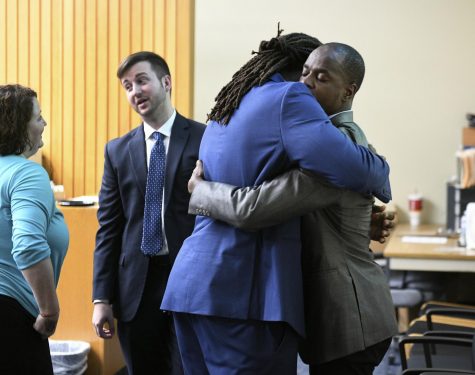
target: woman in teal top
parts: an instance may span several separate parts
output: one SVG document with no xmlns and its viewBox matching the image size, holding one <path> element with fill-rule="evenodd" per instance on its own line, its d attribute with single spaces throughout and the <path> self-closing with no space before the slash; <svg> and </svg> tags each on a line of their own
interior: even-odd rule
<svg viewBox="0 0 475 375">
<path fill-rule="evenodd" d="M 0 89 L 0 333 L 0 346 L 3 350 L 0 354 L 0 374 L 53 374 L 48 342 L 47 338 L 54 333 L 59 316 L 59 306 L 56 290 L 60 269 L 68 247 L 69 235 L 62 215 L 57 209 L 47 173 L 40 165 L 27 159 L 43 146 L 42 135 L 46 123 L 42 117 L 36 93 L 31 89 L 18 85 L 2 85 Z"/>
</svg>

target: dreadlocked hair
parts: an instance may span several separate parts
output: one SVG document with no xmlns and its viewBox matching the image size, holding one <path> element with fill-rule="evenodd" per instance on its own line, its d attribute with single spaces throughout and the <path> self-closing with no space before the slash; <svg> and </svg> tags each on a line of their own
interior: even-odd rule
<svg viewBox="0 0 475 375">
<path fill-rule="evenodd" d="M 293 33 L 284 35 L 280 35 L 283 30 L 278 30 L 278 35 L 270 40 L 261 42 L 259 48 L 258 52 L 252 51 L 252 54 L 256 55 L 237 71 L 233 76 L 230 82 L 223 87 L 215 99 L 215 105 L 208 116 L 208 120 L 213 120 L 224 125 L 228 124 L 233 113 L 238 108 L 242 98 L 252 87 L 264 84 L 275 72 L 296 71 L 300 71 L 304 63 L 311 52 L 322 44 L 318 39 L 302 33 Z"/>
</svg>

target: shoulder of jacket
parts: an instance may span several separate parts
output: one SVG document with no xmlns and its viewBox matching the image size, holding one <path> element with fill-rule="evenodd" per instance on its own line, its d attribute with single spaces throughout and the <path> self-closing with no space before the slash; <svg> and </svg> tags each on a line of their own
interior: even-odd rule
<svg viewBox="0 0 475 375">
<path fill-rule="evenodd" d="M 136 134 L 142 127 L 140 124 L 139 126 L 131 130 L 127 133 L 119 137 L 113 139 L 107 142 L 107 147 L 116 146 L 116 145 L 120 145 L 127 142 L 135 136 L 136 136 Z"/>
<path fill-rule="evenodd" d="M 198 122 L 194 120 L 183 116 L 179 113 L 177 111 L 177 117 L 175 121 L 178 119 L 180 119 L 186 122 L 190 127 L 204 130 L 206 127 L 206 125 L 202 123 Z"/>
<path fill-rule="evenodd" d="M 314 103 L 316 101 L 313 95 L 307 87 L 303 84 L 299 82 L 285 82 L 281 84 L 281 90 L 276 90 L 275 95 L 280 97 L 281 103 L 290 102 L 305 103 L 309 102 Z"/>
<path fill-rule="evenodd" d="M 194 128 L 204 131 L 204 130 L 206 127 L 206 125 L 202 123 L 187 118 L 188 123 Z"/>
</svg>

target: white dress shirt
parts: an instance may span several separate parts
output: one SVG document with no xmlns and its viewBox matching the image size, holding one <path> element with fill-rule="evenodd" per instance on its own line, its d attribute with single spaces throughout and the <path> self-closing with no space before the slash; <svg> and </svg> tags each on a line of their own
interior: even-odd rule
<svg viewBox="0 0 475 375">
<path fill-rule="evenodd" d="M 152 127 L 148 124 L 144 122 L 144 127 L 146 150 L 146 154 L 147 168 L 149 167 L 151 151 L 156 142 L 152 135 L 154 132 L 158 131 L 162 135 L 162 139 L 164 143 L 166 156 L 168 152 L 170 140 L 173 124 L 175 120 L 176 116 L 176 110 L 174 110 L 170 118 L 157 130 Z M 164 195 L 165 191 L 164 189 L 162 199 L 162 210 L 161 214 L 162 218 L 162 233 L 164 233 L 163 239 L 163 245 L 161 250 L 158 256 L 165 255 L 169 253 L 165 230 L 164 229 Z"/>
</svg>

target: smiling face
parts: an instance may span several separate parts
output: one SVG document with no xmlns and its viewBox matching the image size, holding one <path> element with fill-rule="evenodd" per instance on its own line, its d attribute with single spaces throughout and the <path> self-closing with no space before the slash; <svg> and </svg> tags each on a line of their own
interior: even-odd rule
<svg viewBox="0 0 475 375">
<path fill-rule="evenodd" d="M 145 121 L 151 125 L 156 122 L 159 122 L 162 117 L 168 118 L 170 114 L 168 112 L 171 105 L 170 101 L 171 79 L 170 75 L 165 75 L 158 77 L 148 61 L 141 61 L 131 66 L 123 75 L 121 79 L 121 83 L 126 92 L 127 99 L 132 107 L 141 117 Z"/>
<path fill-rule="evenodd" d="M 44 129 L 47 124 L 45 120 L 43 119 L 39 103 L 36 97 L 31 98 L 33 104 L 32 115 L 27 125 L 28 139 L 30 144 L 24 152 L 23 155 L 28 158 L 33 155 L 37 152 L 39 148 L 43 147 L 44 143 L 43 142 L 42 136 Z"/>
<path fill-rule="evenodd" d="M 304 65 L 300 81 L 308 87 L 328 115 L 332 115 L 342 111 L 351 109 L 352 100 L 357 90 L 356 84 L 348 82 L 348 79 L 343 69 L 342 60 L 343 57 L 329 46 L 323 45 L 312 52 Z"/>
</svg>

